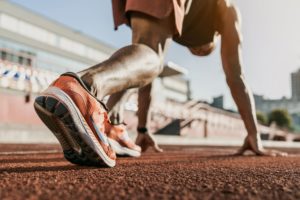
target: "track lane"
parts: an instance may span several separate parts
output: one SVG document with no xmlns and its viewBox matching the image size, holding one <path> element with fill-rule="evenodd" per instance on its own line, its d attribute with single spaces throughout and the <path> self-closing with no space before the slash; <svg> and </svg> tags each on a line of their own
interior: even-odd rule
<svg viewBox="0 0 300 200">
<path fill-rule="evenodd" d="M 32 152 L 28 154 L 22 154 L 0 155 L 0 199 L 146 199 L 252 199 L 300 199 L 300 150 L 294 149 L 288 150 L 294 155 L 289 157 L 278 157 L 230 156 L 235 152 L 235 148 L 220 148 L 172 146 L 164 147 L 165 152 L 161 154 L 150 152 L 146 153 L 139 159 L 120 157 L 115 168 L 98 168 L 72 165 L 66 161 L 61 153 L 44 153 L 47 151 L 59 151 L 60 147 L 56 145 L 0 145 L 0 152 Z"/>
</svg>

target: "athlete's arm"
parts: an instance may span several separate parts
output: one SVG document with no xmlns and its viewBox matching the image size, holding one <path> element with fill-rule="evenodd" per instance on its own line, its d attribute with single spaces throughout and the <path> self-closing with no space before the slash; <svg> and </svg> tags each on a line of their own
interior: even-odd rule
<svg viewBox="0 0 300 200">
<path fill-rule="evenodd" d="M 258 131 L 257 130 L 257 125 L 255 115 L 255 108 L 251 91 L 247 85 L 244 76 L 242 68 L 241 51 L 241 43 L 240 22 L 236 8 L 234 6 L 227 4 L 222 5 L 220 33 L 221 35 L 221 53 L 222 63 L 226 78 L 226 80 L 239 111 L 243 119 L 249 135 L 256 135 Z"/>
<path fill-rule="evenodd" d="M 220 28 L 221 40 L 221 54 L 223 67 L 225 74 L 227 83 L 230 89 L 231 93 L 240 113 L 243 120 L 248 133 L 243 146 L 239 151 L 238 154 L 243 154 L 246 150 L 250 150 L 259 155 L 279 155 L 283 153 L 272 151 L 266 151 L 262 146 L 257 124 L 255 105 L 252 93 L 245 80 L 242 68 L 241 48 L 241 44 L 242 36 L 240 30 L 240 16 L 237 8 L 232 5 L 224 0 L 220 5 L 220 18 L 221 24 Z"/>
</svg>

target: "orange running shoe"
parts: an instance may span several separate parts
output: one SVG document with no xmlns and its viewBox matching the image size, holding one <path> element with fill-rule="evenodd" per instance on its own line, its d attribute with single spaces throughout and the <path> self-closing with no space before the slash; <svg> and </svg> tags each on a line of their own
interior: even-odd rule
<svg viewBox="0 0 300 200">
<path fill-rule="evenodd" d="M 34 106 L 37 113 L 46 126 L 51 130 L 61 144 L 65 158 L 72 163 L 86 165 L 102 165 L 112 167 L 116 165 L 116 153 L 111 149 L 105 132 L 105 128 L 109 122 L 107 112 L 104 104 L 93 96 L 79 77 L 73 73 L 66 73 L 61 75 L 58 79 L 51 84 L 48 89 L 41 94 L 35 101 Z"/>
<path fill-rule="evenodd" d="M 126 125 L 124 124 L 120 124 L 116 125 L 110 124 L 109 127 L 106 128 L 108 137 L 108 140 L 112 148 L 116 153 L 117 155 L 124 156 L 139 157 L 141 154 L 141 147 L 137 145 L 129 138 L 128 133 L 126 129 Z"/>
</svg>

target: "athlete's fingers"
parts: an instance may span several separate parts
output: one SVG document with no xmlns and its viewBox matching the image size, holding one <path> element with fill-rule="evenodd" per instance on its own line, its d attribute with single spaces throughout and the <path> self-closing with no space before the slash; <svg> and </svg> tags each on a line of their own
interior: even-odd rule
<svg viewBox="0 0 300 200">
<path fill-rule="evenodd" d="M 159 153 L 163 152 L 163 148 L 162 150 L 156 143 L 153 147 L 155 151 L 155 152 Z"/>
<path fill-rule="evenodd" d="M 251 150 L 255 153 L 257 154 L 255 155 L 264 156 L 278 157 L 276 156 L 283 157 L 287 156 L 289 155 L 285 152 L 283 152 L 275 150 L 255 150 L 257 151 Z"/>
<path fill-rule="evenodd" d="M 247 149 L 246 149 L 243 147 L 242 147 L 238 149 L 236 153 L 232 154 L 235 156 L 240 156 L 244 154 Z"/>
<path fill-rule="evenodd" d="M 247 137 L 244 141 L 243 145 L 238 150 L 234 155 L 236 156 L 240 156 L 244 154 L 246 150 L 247 151 L 248 150 L 250 146 L 248 142 Z"/>
<path fill-rule="evenodd" d="M 288 156 L 288 153 L 275 150 L 273 150 L 273 154 L 276 156 L 284 157 Z"/>
</svg>

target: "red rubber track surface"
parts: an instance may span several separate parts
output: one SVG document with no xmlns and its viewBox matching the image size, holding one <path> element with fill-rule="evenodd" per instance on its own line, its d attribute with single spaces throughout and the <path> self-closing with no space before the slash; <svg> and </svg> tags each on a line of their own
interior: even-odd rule
<svg viewBox="0 0 300 200">
<path fill-rule="evenodd" d="M 145 153 L 142 157 L 137 159 L 129 158 L 119 158 L 115 168 L 98 168 L 72 165 L 65 160 L 60 152 L 60 147 L 56 145 L 4 145 L 0 146 L 0 199 L 163 199 L 273 199 L 300 199 L 300 150 L 288 150 L 292 155 L 288 157 L 280 157 L 230 156 L 236 150 L 232 148 L 210 147 L 180 147 L 172 146 L 164 147 L 165 152 L 160 154 L 152 152 Z"/>
</svg>

